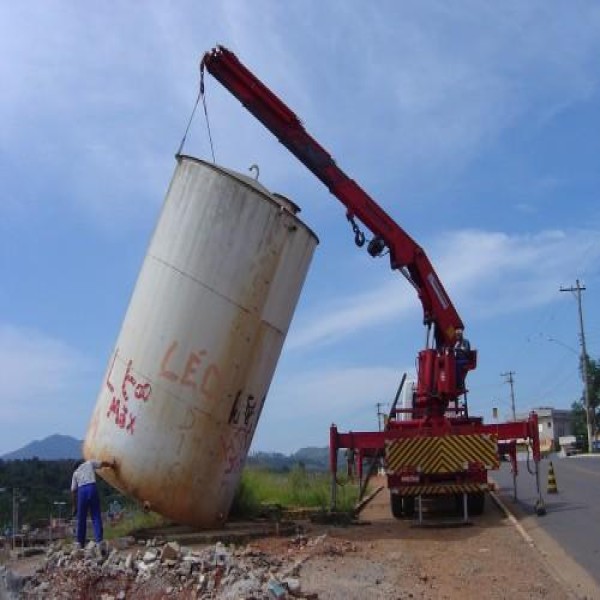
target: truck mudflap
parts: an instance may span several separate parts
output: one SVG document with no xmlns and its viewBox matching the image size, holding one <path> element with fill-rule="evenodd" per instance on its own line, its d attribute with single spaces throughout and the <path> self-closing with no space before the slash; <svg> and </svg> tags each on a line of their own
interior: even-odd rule
<svg viewBox="0 0 600 600">
<path fill-rule="evenodd" d="M 479 434 L 468 434 L 415 437 L 409 437 L 386 441 L 385 446 L 386 468 L 388 475 L 403 472 L 411 471 L 423 474 L 439 474 L 464 472 L 476 466 L 489 470 L 499 468 L 497 435 L 486 433 Z"/>
</svg>

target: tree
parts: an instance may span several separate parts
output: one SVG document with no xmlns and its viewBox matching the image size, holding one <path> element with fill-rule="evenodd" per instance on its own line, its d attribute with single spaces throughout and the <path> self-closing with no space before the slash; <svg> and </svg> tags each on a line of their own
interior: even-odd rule
<svg viewBox="0 0 600 600">
<path fill-rule="evenodd" d="M 0 460 L 0 490 L 4 490 L 0 495 L 0 536 L 5 527 L 11 525 L 12 517 L 13 489 L 17 489 L 22 502 L 19 506 L 19 522 L 23 524 L 27 523 L 35 525 L 39 520 L 47 523 L 50 513 L 56 514 L 57 509 L 53 502 L 66 502 L 68 507 L 71 501 L 70 490 L 72 474 L 77 461 L 71 460 L 63 460 L 47 461 L 34 458 L 21 460 Z M 107 506 L 106 499 L 115 495 L 114 490 L 99 477 L 98 486 L 103 508 Z M 65 510 L 63 516 L 69 511 Z"/>
<path fill-rule="evenodd" d="M 573 418 L 573 433 L 577 438 L 579 440 L 585 440 L 587 449 L 587 423 L 585 413 L 584 401 L 574 401 L 571 406 L 571 410 Z"/>
<path fill-rule="evenodd" d="M 592 419 L 592 430 L 594 435 L 597 433 L 600 425 L 600 360 L 593 360 L 587 356 L 587 371 L 589 390 L 590 412 Z M 574 419 L 574 431 L 575 435 L 585 440 L 587 448 L 587 424 L 585 408 L 585 390 L 583 390 L 581 399 L 572 403 L 572 411 Z M 583 377 L 582 366 L 580 368 Z"/>
</svg>

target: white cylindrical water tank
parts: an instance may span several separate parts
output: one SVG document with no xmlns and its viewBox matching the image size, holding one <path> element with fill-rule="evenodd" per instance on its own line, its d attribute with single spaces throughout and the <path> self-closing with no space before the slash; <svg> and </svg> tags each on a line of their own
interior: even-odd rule
<svg viewBox="0 0 600 600">
<path fill-rule="evenodd" d="M 219 524 L 226 518 L 311 259 L 318 239 L 295 215 L 295 205 L 269 192 L 253 179 L 191 157 L 180 157 L 100 390 L 84 444 L 84 456 L 109 460 L 116 456 L 120 468 L 104 475 L 111 484 L 175 521 L 203 527 Z"/>
</svg>

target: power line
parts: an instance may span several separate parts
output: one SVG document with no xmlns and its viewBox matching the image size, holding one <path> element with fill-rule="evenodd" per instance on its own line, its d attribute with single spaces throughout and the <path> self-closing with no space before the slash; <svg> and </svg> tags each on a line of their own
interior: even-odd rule
<svg viewBox="0 0 600 600">
<path fill-rule="evenodd" d="M 543 396 L 555 391 L 556 384 L 556 380 L 565 377 L 575 377 L 577 380 L 577 370 L 570 361 L 565 361 L 564 357 L 559 357 L 555 362 L 549 363 L 546 370 L 540 378 L 539 382 L 536 386 L 537 392 Z"/>
<path fill-rule="evenodd" d="M 567 383 L 571 383 L 569 381 L 572 377 L 572 373 L 567 373 L 566 375 L 558 380 L 558 382 L 554 382 L 547 390 L 543 390 L 536 396 L 532 396 L 532 402 L 542 407 L 544 403 L 547 402 L 548 394 L 552 391 L 560 390 L 565 388 Z M 576 401 L 576 397 L 574 396 L 570 397 L 571 402 Z"/>
<path fill-rule="evenodd" d="M 529 329 L 529 333 L 522 338 L 513 354 L 513 358 L 519 363 L 523 356 L 531 352 L 530 343 L 538 341 L 546 335 L 543 332 L 556 318 L 558 312 L 564 309 L 560 304 L 551 304 L 546 307 L 545 311 L 540 311 L 536 320 Z"/>
</svg>

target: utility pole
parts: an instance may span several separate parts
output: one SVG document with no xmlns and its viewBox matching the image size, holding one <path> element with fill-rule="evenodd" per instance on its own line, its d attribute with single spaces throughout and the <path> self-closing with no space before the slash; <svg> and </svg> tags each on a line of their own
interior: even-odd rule
<svg viewBox="0 0 600 600">
<path fill-rule="evenodd" d="M 381 410 L 381 409 L 384 405 L 384 403 L 379 402 L 376 404 L 377 408 L 377 413 L 378 427 L 379 431 L 382 431 L 382 421 L 381 417 L 386 415 Z"/>
<path fill-rule="evenodd" d="M 586 290 L 585 286 L 581 286 L 577 278 L 575 287 L 560 288 L 560 292 L 571 292 L 575 294 L 578 304 L 578 308 L 580 331 L 580 338 L 582 353 L 581 361 L 584 386 L 585 407 L 588 438 L 588 452 L 593 453 L 593 421 L 591 413 L 590 400 L 589 378 L 588 369 L 588 357 L 586 347 L 584 328 L 581 296 L 581 292 Z"/>
<path fill-rule="evenodd" d="M 18 494 L 19 490 L 17 488 L 13 488 L 13 500 L 12 507 L 13 511 L 12 524 L 12 549 L 15 550 L 16 546 L 16 530 L 18 526 Z"/>
<path fill-rule="evenodd" d="M 506 382 L 510 384 L 511 394 L 511 401 L 512 415 L 513 421 L 516 421 L 515 397 L 514 392 L 514 381 L 513 377 L 516 373 L 513 371 L 507 371 L 509 372 L 501 373 L 500 375 L 507 378 Z"/>
</svg>

